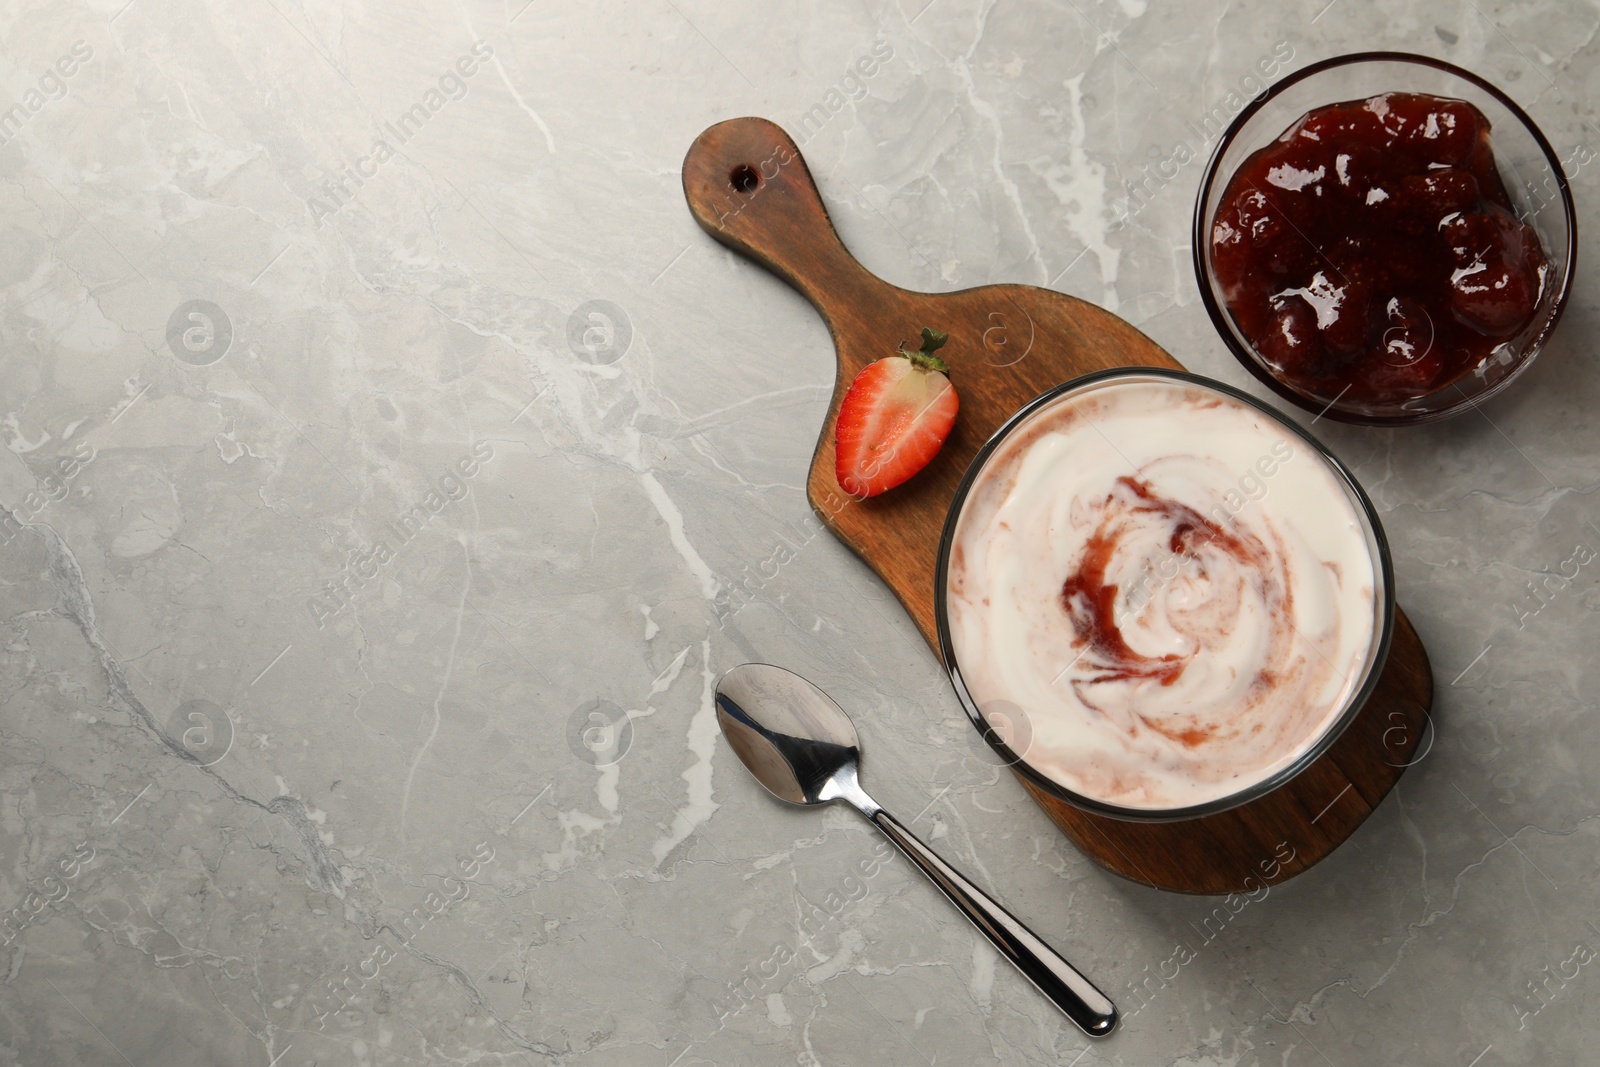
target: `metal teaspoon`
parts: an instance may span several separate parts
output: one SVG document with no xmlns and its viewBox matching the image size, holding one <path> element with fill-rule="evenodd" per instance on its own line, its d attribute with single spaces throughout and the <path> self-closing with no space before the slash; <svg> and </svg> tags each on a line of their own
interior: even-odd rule
<svg viewBox="0 0 1600 1067">
<path fill-rule="evenodd" d="M 1005 957 L 1085 1033 L 1096 1038 L 1110 1033 L 1117 1020 L 1117 1009 L 1106 996 L 1027 927 L 940 858 L 866 794 L 858 783 L 858 736 L 847 714 L 819 688 L 793 672 L 767 664 L 747 663 L 728 670 L 716 684 L 718 720 L 730 746 L 758 781 L 775 797 L 795 805 L 819 805 L 839 799 L 847 801 L 874 823 L 977 927 Z"/>
</svg>

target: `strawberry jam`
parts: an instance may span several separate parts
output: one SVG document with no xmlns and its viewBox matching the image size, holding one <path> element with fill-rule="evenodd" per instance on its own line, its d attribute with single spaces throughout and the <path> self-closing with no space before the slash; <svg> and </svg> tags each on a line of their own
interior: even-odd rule
<svg viewBox="0 0 1600 1067">
<path fill-rule="evenodd" d="M 1226 576 L 1231 565 L 1246 569 L 1248 580 L 1285 620 L 1289 613 L 1266 547 L 1254 537 L 1234 534 L 1185 504 L 1157 493 L 1147 481 L 1122 475 L 1100 504 L 1104 517 L 1088 538 L 1077 570 L 1064 581 L 1060 599 L 1078 637 L 1087 643 L 1085 669 L 1096 683 L 1149 679 L 1170 687 L 1183 675 L 1187 659 L 1178 655 L 1145 656 L 1128 645 L 1118 616 L 1144 606 L 1106 575 L 1118 553 L 1141 554 L 1141 537 L 1147 542 L 1153 529 L 1163 533 L 1156 546 L 1169 555 L 1159 562 L 1204 584 Z M 1205 612 L 1198 597 L 1185 613 L 1188 625 L 1198 625 Z M 1218 620 L 1215 637 L 1227 632 L 1234 619 Z"/>
<path fill-rule="evenodd" d="M 1370 408 L 1390 407 L 1435 392 L 1479 367 L 1529 323 L 1538 306 L 1548 261 L 1535 231 L 1517 218 L 1494 161 L 1487 118 L 1468 102 L 1423 94 L 1391 93 L 1313 110 L 1241 165 L 1224 192 L 1210 233 L 1212 268 L 1234 321 L 1275 376 L 1305 396 Z"/>
</svg>

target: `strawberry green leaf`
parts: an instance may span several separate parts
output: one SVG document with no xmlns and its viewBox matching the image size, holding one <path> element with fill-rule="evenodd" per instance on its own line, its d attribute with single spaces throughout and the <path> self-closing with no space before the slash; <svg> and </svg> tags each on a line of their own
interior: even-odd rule
<svg viewBox="0 0 1600 1067">
<path fill-rule="evenodd" d="M 920 368 L 948 374 L 948 367 L 944 361 L 933 354 L 948 341 L 948 333 L 925 327 L 921 331 L 922 345 L 918 351 L 907 351 L 903 341 L 898 353 Z"/>
</svg>

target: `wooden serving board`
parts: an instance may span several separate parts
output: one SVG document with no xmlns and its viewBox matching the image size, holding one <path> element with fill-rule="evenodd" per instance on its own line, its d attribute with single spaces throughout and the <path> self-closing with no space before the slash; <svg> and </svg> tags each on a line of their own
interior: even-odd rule
<svg viewBox="0 0 1600 1067">
<path fill-rule="evenodd" d="M 739 118 L 713 125 L 695 140 L 682 165 L 685 195 L 696 220 L 712 237 L 765 265 L 805 295 L 825 319 L 835 344 L 838 366 L 835 386 L 808 476 L 808 499 L 821 520 L 886 581 L 938 656 L 934 601 L 935 569 L 941 530 L 959 482 L 979 447 L 1018 408 L 1047 389 L 1091 371 L 1130 366 L 1182 369 L 1180 364 L 1133 326 L 1104 309 L 1053 291 L 1027 285 L 994 285 L 939 295 L 901 289 L 869 273 L 849 254 L 836 233 L 797 146 L 779 126 L 761 118 Z M 1133 823 L 1081 811 L 1018 775 L 1036 802 L 1079 848 L 1101 865 L 1136 882 L 1173 891 L 1214 894 L 1242 892 L 1291 877 L 1327 855 L 1359 826 L 1399 778 L 1425 732 L 1433 685 L 1427 655 L 1414 629 L 1397 608 L 1393 645 L 1381 681 L 1357 720 L 1324 756 L 1284 786 L 1251 803 L 1217 815 L 1174 823 Z M 917 338 L 925 325 L 950 334 L 942 351 L 960 398 L 960 413 L 950 437 L 932 463 L 906 483 L 878 497 L 858 501 L 840 488 L 834 474 L 834 426 L 842 396 L 861 367 Z"/>
</svg>

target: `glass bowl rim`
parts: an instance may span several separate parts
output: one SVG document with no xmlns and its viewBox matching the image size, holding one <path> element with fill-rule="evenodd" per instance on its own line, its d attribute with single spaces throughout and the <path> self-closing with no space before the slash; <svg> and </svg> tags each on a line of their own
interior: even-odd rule
<svg viewBox="0 0 1600 1067">
<path fill-rule="evenodd" d="M 1192 229 L 1192 261 L 1201 298 L 1215 329 L 1237 360 L 1252 374 L 1280 396 L 1303 409 L 1348 424 L 1379 426 L 1407 426 L 1424 424 L 1448 418 L 1500 393 L 1530 368 L 1561 319 L 1573 287 L 1577 259 L 1578 227 L 1569 181 L 1552 146 L 1532 117 L 1500 88 L 1475 73 L 1450 62 L 1425 55 L 1399 51 L 1365 51 L 1338 55 L 1317 61 L 1278 80 L 1247 104 L 1222 133 L 1202 174 L 1194 210 Z M 1555 176 L 1568 241 L 1559 282 L 1547 323 L 1525 346 L 1533 350 L 1499 381 L 1478 392 L 1468 392 L 1455 382 L 1458 399 L 1433 410 L 1385 414 L 1360 413 L 1341 409 L 1335 400 L 1319 411 L 1314 402 L 1280 380 L 1262 365 L 1253 348 L 1238 338 L 1234 326 L 1213 292 L 1206 252 L 1209 227 L 1206 206 L 1224 155 L 1251 119 L 1272 100 L 1317 74 L 1340 67 L 1383 62 L 1431 67 L 1476 86 L 1506 108 L 1530 134 Z"/>
<path fill-rule="evenodd" d="M 1316 762 L 1333 746 L 1364 709 L 1385 669 L 1395 630 L 1394 576 L 1390 549 L 1375 507 L 1350 470 L 1318 439 L 1270 405 L 1234 387 L 1188 371 L 1154 367 L 1117 367 L 1083 374 L 1044 391 L 1016 411 L 982 444 L 964 473 L 948 509 L 939 544 L 935 573 L 934 610 L 940 656 L 960 704 L 985 742 L 1032 785 L 1079 810 L 1124 821 L 1150 823 L 1173 822 L 1200 818 L 1247 804 L 1279 788 Z M 1272 775 L 1226 796 L 1198 804 L 1156 809 L 1126 807 L 1074 792 L 1038 770 L 998 738 L 967 690 L 953 646 L 948 616 L 947 591 L 949 561 L 959 520 L 969 493 L 990 457 L 1022 423 L 1066 394 L 1119 378 L 1157 378 L 1216 391 L 1255 409 L 1306 443 L 1329 467 L 1334 476 L 1351 495 L 1375 545 L 1375 568 L 1383 587 L 1376 651 L 1366 676 L 1352 694 L 1337 719 L 1326 728 L 1314 744 Z"/>
</svg>

